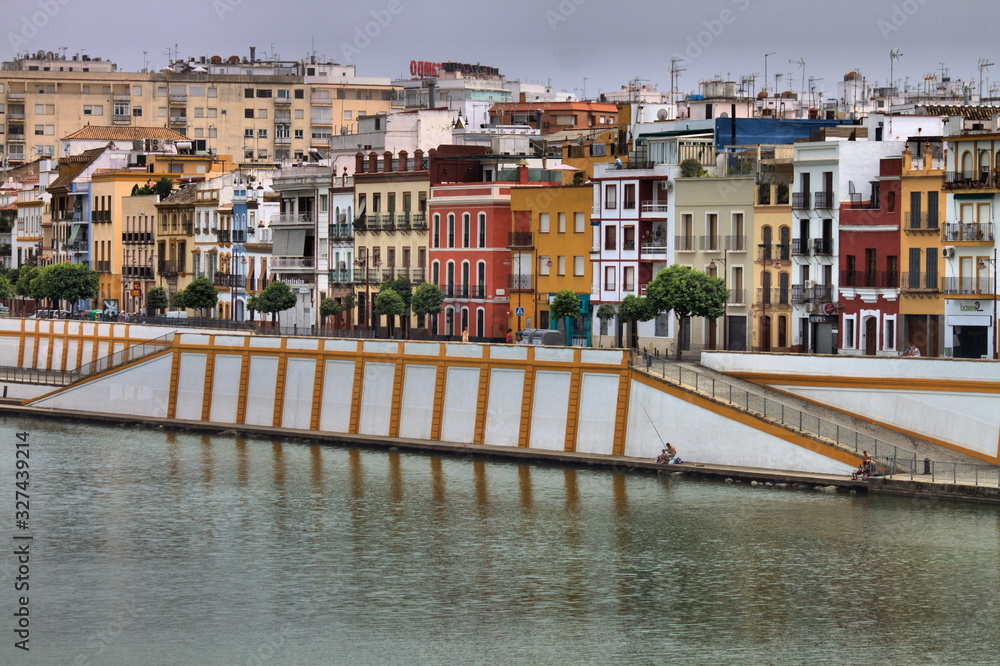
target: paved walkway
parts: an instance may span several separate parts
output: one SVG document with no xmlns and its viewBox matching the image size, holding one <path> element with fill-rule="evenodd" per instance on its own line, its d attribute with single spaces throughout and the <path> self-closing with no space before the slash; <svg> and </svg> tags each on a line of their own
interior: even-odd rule
<svg viewBox="0 0 1000 666">
<path fill-rule="evenodd" d="M 721 373 L 702 366 L 693 355 L 688 355 L 680 362 L 668 361 L 664 363 L 662 358 L 655 358 L 646 371 L 655 376 L 663 376 L 666 369 L 667 379 L 677 380 L 676 366 L 681 369 L 685 385 L 693 384 L 692 377 L 697 374 L 697 381 L 706 388 L 699 393 L 710 394 L 714 390 L 717 396 L 721 393 L 719 386 L 729 384 L 739 393 L 745 391 L 758 398 L 750 401 L 750 411 L 764 412 L 763 399 L 768 401 L 767 411 L 770 416 L 775 405 L 782 405 L 793 410 L 800 411 L 830 424 L 824 430 L 837 426 L 897 447 L 902 450 L 916 455 L 918 461 L 928 458 L 937 463 L 995 467 L 979 459 L 919 438 L 901 433 L 893 429 L 763 386 Z"/>
</svg>

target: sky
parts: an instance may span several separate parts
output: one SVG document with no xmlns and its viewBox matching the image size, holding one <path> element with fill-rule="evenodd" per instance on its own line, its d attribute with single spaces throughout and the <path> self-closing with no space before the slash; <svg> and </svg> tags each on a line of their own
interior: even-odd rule
<svg viewBox="0 0 1000 666">
<path fill-rule="evenodd" d="M 252 44 L 260 55 L 298 61 L 314 53 L 321 60 L 357 65 L 357 76 L 408 77 L 410 61 L 477 63 L 496 67 L 509 79 L 543 83 L 592 98 L 600 92 L 616 91 L 633 79 L 669 92 L 671 59 L 681 57 L 678 90 L 694 93 L 700 81 L 719 77 L 736 82 L 757 73 L 754 89 L 759 91 L 766 64 L 770 90 L 777 72 L 781 90 L 808 90 L 810 77 L 815 91 L 832 97 L 840 80 L 853 69 L 884 86 L 890 76 L 890 51 L 901 52 L 894 62 L 894 80 L 916 86 L 944 64 L 950 77 L 979 83 L 980 62 L 1000 63 L 1000 1 L 993 0 L 455 0 L 12 0 L 3 0 L 0 58 L 10 61 L 17 53 L 66 49 L 66 54 L 82 53 L 115 61 L 121 70 L 160 69 L 175 48 L 181 57 L 247 55 Z M 1000 64 L 983 69 L 984 92 L 1000 88 Z"/>
</svg>

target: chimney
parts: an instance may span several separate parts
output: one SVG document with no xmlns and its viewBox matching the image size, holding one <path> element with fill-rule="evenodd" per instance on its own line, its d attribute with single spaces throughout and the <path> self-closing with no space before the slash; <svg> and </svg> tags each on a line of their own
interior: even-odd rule
<svg viewBox="0 0 1000 666">
<path fill-rule="evenodd" d="M 529 170 L 527 164 L 523 165 L 519 164 L 517 168 L 517 180 L 518 184 L 529 184 Z"/>
<path fill-rule="evenodd" d="M 383 155 L 384 164 L 383 165 L 383 172 L 388 173 L 393 171 L 392 166 L 393 153 L 390 151 L 385 151 Z"/>
<path fill-rule="evenodd" d="M 364 154 L 360 150 L 355 157 L 356 158 L 355 173 L 365 173 Z"/>
<path fill-rule="evenodd" d="M 524 92 L 520 92 L 519 97 L 519 103 L 523 103 L 522 104 L 526 103 L 526 93 Z"/>
<path fill-rule="evenodd" d="M 398 171 L 407 171 L 408 169 L 407 158 L 408 160 L 408 152 L 404 150 L 400 150 L 398 154 L 399 158 L 398 165 Z"/>
<path fill-rule="evenodd" d="M 378 159 L 378 154 L 372 150 L 369 155 L 369 166 L 368 173 L 378 173 L 377 163 Z"/>
</svg>

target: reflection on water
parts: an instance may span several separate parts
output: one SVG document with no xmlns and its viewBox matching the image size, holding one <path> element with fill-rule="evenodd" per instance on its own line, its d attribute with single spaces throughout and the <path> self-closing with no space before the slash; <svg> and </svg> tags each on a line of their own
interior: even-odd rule
<svg viewBox="0 0 1000 666">
<path fill-rule="evenodd" d="M 32 433 L 32 519 L 37 537 L 32 562 L 32 659 L 37 663 L 227 663 L 258 660 L 276 663 L 664 662 L 859 663 L 994 663 L 1000 644 L 996 615 L 1000 582 L 1000 510 L 994 507 L 720 484 L 670 475 L 646 476 L 455 457 L 44 421 L 6 419 L 6 432 L 22 427 Z M 6 454 L 0 464 L 4 479 L 13 479 L 13 457 Z M 0 642 L 0 661 L 10 663 L 12 644 Z M 10 517 L 13 498 L 6 498 L 2 510 Z"/>
</svg>

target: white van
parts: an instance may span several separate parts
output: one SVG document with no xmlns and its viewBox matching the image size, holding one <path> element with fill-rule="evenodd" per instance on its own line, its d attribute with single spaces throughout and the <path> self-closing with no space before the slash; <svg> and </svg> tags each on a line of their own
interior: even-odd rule
<svg viewBox="0 0 1000 666">
<path fill-rule="evenodd" d="M 167 318 L 173 318 L 184 319 L 188 318 L 187 312 L 183 310 L 179 311 L 170 311 L 166 312 L 164 316 Z"/>
</svg>

